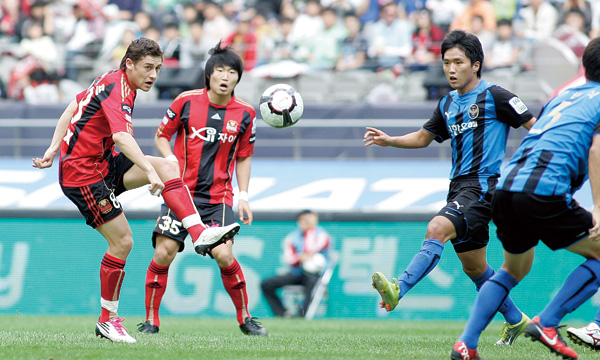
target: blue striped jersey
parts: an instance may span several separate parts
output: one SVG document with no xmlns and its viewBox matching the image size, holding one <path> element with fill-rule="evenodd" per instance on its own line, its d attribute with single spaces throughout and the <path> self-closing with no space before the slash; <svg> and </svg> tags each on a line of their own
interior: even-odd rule
<svg viewBox="0 0 600 360">
<path fill-rule="evenodd" d="M 581 86 L 567 90 L 550 100 L 543 108 L 540 117 L 523 140 L 520 146 L 507 165 L 499 182 L 499 188 L 508 191 L 530 193 L 541 195 L 565 195 L 568 201 L 572 198 L 572 194 L 579 189 L 587 178 L 588 162 L 588 154 L 592 141 L 592 137 L 600 133 L 600 83 L 588 82 Z"/>
<path fill-rule="evenodd" d="M 435 135 L 435 140 L 440 143 L 451 138 L 452 156 L 452 167 L 450 175 L 451 180 L 460 176 L 469 175 L 478 177 L 483 190 L 487 191 L 487 179 L 493 176 L 499 176 L 502 163 L 504 159 L 507 140 L 510 127 L 518 128 L 522 124 L 530 120 L 533 116 L 524 103 L 515 95 L 509 91 L 497 85 L 481 80 L 477 86 L 466 94 L 460 95 L 454 90 L 440 100 L 430 120 L 424 125 L 423 129 Z"/>
</svg>

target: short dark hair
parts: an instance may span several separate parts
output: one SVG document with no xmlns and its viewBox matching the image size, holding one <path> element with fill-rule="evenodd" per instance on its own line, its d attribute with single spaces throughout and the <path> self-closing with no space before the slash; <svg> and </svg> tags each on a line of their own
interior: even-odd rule
<svg viewBox="0 0 600 360">
<path fill-rule="evenodd" d="M 455 48 L 461 49 L 471 61 L 472 65 L 479 60 L 480 66 L 477 72 L 477 78 L 481 78 L 481 73 L 483 66 L 484 54 L 482 46 L 480 41 L 476 35 L 460 30 L 451 31 L 442 42 L 441 49 L 442 61 L 444 58 L 445 52 L 450 49 Z"/>
<path fill-rule="evenodd" d="M 227 66 L 239 73 L 237 84 L 241 80 L 243 72 L 243 63 L 239 55 L 234 52 L 229 45 L 225 46 L 219 41 L 214 48 L 210 49 L 209 54 L 210 56 L 206 63 L 204 72 L 205 74 L 205 85 L 207 90 L 210 90 L 210 77 L 213 73 L 215 67 L 222 66 Z"/>
<path fill-rule="evenodd" d="M 301 211 L 297 214 L 296 218 L 298 219 L 302 216 L 309 214 L 315 214 L 317 213 L 313 211 L 308 209 L 306 209 Z"/>
<path fill-rule="evenodd" d="M 148 38 L 142 37 L 132 41 L 128 47 L 125 54 L 122 59 L 120 65 L 120 69 L 124 71 L 126 70 L 126 60 L 127 58 L 131 59 L 134 63 L 136 63 L 147 55 L 159 57 L 163 58 L 163 52 L 158 44 L 154 41 Z"/>
<path fill-rule="evenodd" d="M 508 19 L 500 19 L 502 20 L 498 20 L 497 27 L 506 25 L 512 27 L 512 20 Z"/>
<path fill-rule="evenodd" d="M 582 63 L 585 70 L 585 75 L 588 81 L 600 82 L 600 37 L 596 37 L 588 43 L 586 47 L 582 56 Z"/>
</svg>

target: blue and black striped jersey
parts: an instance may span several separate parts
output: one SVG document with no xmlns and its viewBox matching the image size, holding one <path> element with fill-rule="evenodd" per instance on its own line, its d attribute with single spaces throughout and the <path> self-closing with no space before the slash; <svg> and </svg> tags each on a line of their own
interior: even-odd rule
<svg viewBox="0 0 600 360">
<path fill-rule="evenodd" d="M 510 127 L 517 128 L 524 123 L 530 120 L 533 116 L 526 106 L 516 95 L 505 89 L 481 79 L 477 87 L 465 94 L 459 95 L 455 89 L 440 100 L 430 120 L 424 125 L 423 129 L 435 135 L 435 140 L 440 143 L 451 138 L 452 154 L 452 166 L 450 180 L 465 175 L 478 176 L 483 190 L 487 191 L 488 184 L 487 179 L 493 176 L 499 176 L 501 165 L 505 155 L 506 144 Z"/>
<path fill-rule="evenodd" d="M 507 165 L 499 182 L 499 188 L 508 191 L 530 193 L 541 195 L 566 195 L 568 202 L 572 198 L 572 194 L 581 187 L 587 177 L 588 165 L 588 153 L 594 135 L 600 134 L 600 83 L 588 82 L 581 86 L 567 90 L 549 101 L 542 110 L 540 117 L 523 140 L 517 151 Z"/>
</svg>

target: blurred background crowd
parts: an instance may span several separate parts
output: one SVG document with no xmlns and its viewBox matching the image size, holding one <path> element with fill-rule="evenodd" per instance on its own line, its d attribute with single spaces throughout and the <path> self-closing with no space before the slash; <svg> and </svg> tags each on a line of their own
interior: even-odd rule
<svg viewBox="0 0 600 360">
<path fill-rule="evenodd" d="M 0 0 L 0 98 L 34 103 L 53 103 L 69 100 L 102 72 L 117 67 L 128 45 L 133 39 L 143 36 L 156 40 L 165 52 L 163 70 L 156 88 L 146 99 L 166 99 L 175 97 L 179 91 L 203 86 L 202 70 L 209 50 L 221 39 L 230 44 L 244 61 L 245 79 L 293 78 L 310 74 L 384 74 L 392 79 L 420 72 L 429 80 L 440 78 L 440 44 L 447 32 L 454 29 L 463 29 L 478 35 L 485 49 L 484 71 L 514 75 L 532 70 L 531 52 L 537 42 L 551 40 L 559 42 L 579 57 L 586 44 L 600 33 L 600 0 L 311 0 L 217 0 L 213 1 L 183 0 Z M 426 97 L 435 98 L 440 95 L 431 90 Z"/>
</svg>

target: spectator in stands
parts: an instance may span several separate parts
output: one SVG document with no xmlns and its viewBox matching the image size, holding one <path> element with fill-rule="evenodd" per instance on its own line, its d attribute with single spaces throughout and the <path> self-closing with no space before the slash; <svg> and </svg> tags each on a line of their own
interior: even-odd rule
<svg viewBox="0 0 600 360">
<path fill-rule="evenodd" d="M 54 36 L 54 17 L 52 9 L 47 3 L 41 0 L 38 0 L 31 4 L 30 11 L 30 15 L 25 22 L 23 28 L 26 32 L 29 27 L 30 23 L 35 22 L 40 22 L 42 25 L 44 35 Z M 26 36 L 26 33 L 23 35 Z"/>
<path fill-rule="evenodd" d="M 146 37 L 156 42 L 159 42 L 161 38 L 161 34 L 160 30 L 156 27 L 154 26 L 150 26 L 152 27 L 147 28 L 145 32 L 144 33 L 143 37 Z"/>
<path fill-rule="evenodd" d="M 118 6 L 115 4 L 107 4 L 102 9 L 102 13 L 104 17 L 104 34 L 102 39 L 102 43 L 99 55 L 97 59 L 99 63 L 104 64 L 103 68 L 108 71 L 110 68 L 106 66 L 111 58 L 114 50 L 121 42 L 124 32 L 128 29 L 137 29 L 137 25 L 131 21 L 120 19 L 120 12 Z"/>
<path fill-rule="evenodd" d="M 553 5 L 546 0 L 529 0 L 529 5 L 519 10 L 519 16 L 522 20 L 522 24 L 516 32 L 517 36 L 524 38 L 533 42 L 550 38 L 555 30 L 557 25 L 558 17 L 558 11 Z"/>
<path fill-rule="evenodd" d="M 285 60 L 290 60 L 295 59 L 295 53 L 297 50 L 297 45 L 290 35 L 293 27 L 293 20 L 286 17 L 284 17 L 279 20 L 279 30 L 276 36 L 275 40 L 274 49 L 271 57 L 270 62 L 275 62 Z"/>
<path fill-rule="evenodd" d="M 80 0 L 74 5 L 73 10 L 76 18 L 76 22 L 70 37 L 65 46 L 66 52 L 65 65 L 67 78 L 77 80 L 78 71 L 77 58 L 82 55 L 88 58 L 90 63 L 96 58 L 99 53 L 104 33 L 104 20 L 102 16 L 101 9 L 94 0 Z"/>
<path fill-rule="evenodd" d="M 558 6 L 559 11 L 559 15 L 558 24 L 563 24 L 566 22 L 566 18 L 571 10 L 579 10 L 580 14 L 584 17 L 584 28 L 582 32 L 586 34 L 586 37 L 590 33 L 592 25 L 592 17 L 593 11 L 591 3 L 585 0 L 563 0 L 562 5 Z"/>
<path fill-rule="evenodd" d="M 553 37 L 559 39 L 569 47 L 577 56 L 581 58 L 586 47 L 590 40 L 591 39 L 587 36 L 586 27 L 586 20 L 585 15 L 580 9 L 571 9 L 564 17 L 565 22 L 559 26 L 553 34 Z"/>
<path fill-rule="evenodd" d="M 23 96 L 26 103 L 33 104 L 58 104 L 61 100 L 61 96 L 58 84 L 58 79 L 55 75 L 47 74 L 43 69 L 39 68 L 24 78 L 25 84 L 23 91 Z"/>
<path fill-rule="evenodd" d="M 477 15 L 472 17 L 471 24 L 471 33 L 478 37 L 483 47 L 484 53 L 488 52 L 494 40 L 497 31 L 490 31 L 485 28 L 484 20 L 481 16 Z"/>
<path fill-rule="evenodd" d="M 204 19 L 203 25 L 204 29 L 205 37 L 207 37 L 207 42 L 213 46 L 224 37 L 230 34 L 234 31 L 234 27 L 231 21 L 225 17 L 221 8 L 217 4 L 210 2 L 204 3 L 204 8 L 202 12 Z"/>
<path fill-rule="evenodd" d="M 23 33 L 23 25 L 27 17 L 21 12 L 21 8 L 19 0 L 3 0 L 0 4 L 1 5 L 0 18 L 0 36 L 7 38 L 11 41 L 18 42 L 21 40 Z"/>
<path fill-rule="evenodd" d="M 412 36 L 413 48 L 413 52 L 407 62 L 411 71 L 418 71 L 427 70 L 431 64 L 439 63 L 439 57 L 441 52 L 440 47 L 445 35 L 442 29 L 436 25 L 432 24 L 431 13 L 428 9 L 424 9 L 417 12 L 414 17 L 416 26 Z"/>
<path fill-rule="evenodd" d="M 205 62 L 208 58 L 208 52 L 215 44 L 209 44 L 204 36 L 204 32 L 202 24 L 200 21 L 195 21 L 190 24 L 190 38 L 184 39 L 181 45 L 180 64 L 180 68 L 204 67 Z"/>
<path fill-rule="evenodd" d="M 255 67 L 257 58 L 257 42 L 256 35 L 251 25 L 251 19 L 247 18 L 240 18 L 236 25 L 235 31 L 225 38 L 224 45 L 228 46 L 230 45 L 232 49 L 243 61 L 244 71 L 250 71 Z"/>
<path fill-rule="evenodd" d="M 31 22 L 27 31 L 27 37 L 23 38 L 20 43 L 21 56 L 25 56 L 30 55 L 36 58 L 42 68 L 49 73 L 57 72 L 62 66 L 62 58 L 57 46 L 52 37 L 44 34 L 42 22 Z"/>
<path fill-rule="evenodd" d="M 337 60 L 341 54 L 341 44 L 343 40 L 347 35 L 345 27 L 338 22 L 338 16 L 336 12 L 333 8 L 324 8 L 321 12 L 321 17 L 323 25 L 322 29 L 316 33 L 315 37 L 311 39 L 307 46 L 309 50 L 307 58 L 308 64 L 312 70 L 331 70 L 335 68 Z"/>
<path fill-rule="evenodd" d="M 186 3 L 183 7 L 181 18 L 182 18 L 179 24 L 179 31 L 180 35 L 183 39 L 187 39 L 191 38 L 191 24 L 197 21 L 201 20 L 199 13 L 196 7 L 193 3 Z"/>
<path fill-rule="evenodd" d="M 431 13 L 431 18 L 434 25 L 438 26 L 446 33 L 449 29 L 452 22 L 457 17 L 464 12 L 465 5 L 462 1 L 458 0 L 426 0 L 426 7 Z"/>
<path fill-rule="evenodd" d="M 483 20 L 483 28 L 489 32 L 494 33 L 497 25 L 496 21 L 496 17 L 493 5 L 487 0 L 470 0 L 468 5 L 465 9 L 462 14 L 455 18 L 450 27 L 450 30 L 460 29 L 472 33 L 473 18 L 477 16 L 481 17 Z"/>
<path fill-rule="evenodd" d="M 108 3 L 117 5 L 119 9 L 119 15 L 120 19 L 127 21 L 133 20 L 136 14 L 142 10 L 143 0 L 109 0 Z"/>
<path fill-rule="evenodd" d="M 119 68 L 121 60 L 126 53 L 128 47 L 131 42 L 136 39 L 136 35 L 133 29 L 126 29 L 122 35 L 120 43 L 112 52 L 110 64 L 109 65 L 113 66 L 110 68 Z"/>
<path fill-rule="evenodd" d="M 146 32 L 149 28 L 153 26 L 153 22 L 151 17 L 147 12 L 143 11 L 139 11 L 134 15 L 133 20 L 136 25 L 137 25 L 138 29 L 135 36 L 136 38 L 143 37 L 144 37 Z"/>
<path fill-rule="evenodd" d="M 275 39 L 277 36 L 277 26 L 278 22 L 276 18 L 267 19 L 264 14 L 257 12 L 252 19 L 251 23 L 256 35 L 257 45 L 257 59 L 256 66 L 258 66 L 266 63 L 270 60 L 275 44 Z"/>
<path fill-rule="evenodd" d="M 508 19 L 512 20 L 517 16 L 517 12 L 521 5 L 521 0 L 490 0 L 491 3 L 494 9 L 495 16 L 497 22 L 501 20 Z"/>
<path fill-rule="evenodd" d="M 300 311 L 299 315 L 304 316 L 312 299 L 312 291 L 322 272 L 329 261 L 330 236 L 319 224 L 318 214 L 310 210 L 303 210 L 297 217 L 298 228 L 289 234 L 284 240 L 284 259 L 289 268 L 286 273 L 268 278 L 262 281 L 261 286 L 262 292 L 275 316 L 284 317 L 292 316 L 291 312 L 284 308 L 282 301 L 276 294 L 276 290 L 287 285 L 304 285 L 305 302 Z M 317 258 L 325 259 L 322 268 L 309 266 L 311 261 L 317 262 Z"/>
<path fill-rule="evenodd" d="M 321 0 L 320 2 L 323 7 L 327 8 L 331 8 L 335 10 L 338 16 L 342 16 L 347 13 L 356 13 L 356 10 L 362 11 L 368 7 L 370 0 Z"/>
<path fill-rule="evenodd" d="M 369 43 L 368 54 L 369 58 L 373 59 L 378 70 L 393 69 L 396 74 L 402 72 L 404 62 L 412 53 L 412 37 L 413 29 L 411 23 L 406 20 L 402 10 L 402 16 L 399 15 L 399 9 L 398 5 L 392 2 L 386 4 L 381 7 L 379 20 L 370 26 L 369 33 L 367 38 Z"/>
<path fill-rule="evenodd" d="M 305 60 L 309 54 L 309 46 L 311 42 L 316 40 L 315 36 L 324 28 L 323 21 L 321 16 L 322 6 L 318 0 L 308 0 L 304 11 L 297 16 L 294 21 L 290 36 L 291 40 L 299 47 L 296 53 L 296 57 L 301 60 Z"/>
<path fill-rule="evenodd" d="M 163 66 L 166 67 L 175 68 L 179 67 L 179 63 L 181 50 L 181 44 L 182 40 L 179 31 L 178 24 L 174 22 L 166 23 L 159 42 L 159 44 L 164 53 L 164 57 Z"/>
<path fill-rule="evenodd" d="M 335 71 L 345 71 L 356 70 L 366 68 L 368 46 L 368 42 L 361 32 L 362 28 L 362 25 L 358 16 L 353 13 L 347 13 L 344 17 L 344 25 L 348 34 L 342 42 L 341 47 L 341 52 L 336 64 Z"/>
<path fill-rule="evenodd" d="M 485 69 L 497 73 L 506 73 L 511 74 L 518 70 L 518 64 L 521 51 L 521 47 L 519 42 L 514 35 L 514 33 L 511 20 L 506 19 L 498 21 L 497 36 L 492 43 L 490 49 L 486 55 L 487 59 L 485 63 Z"/>
</svg>

